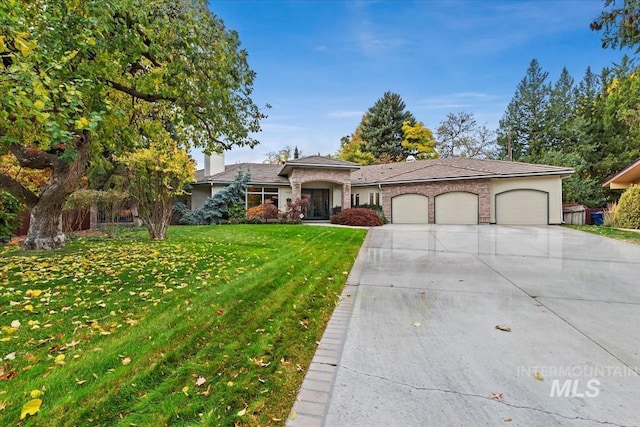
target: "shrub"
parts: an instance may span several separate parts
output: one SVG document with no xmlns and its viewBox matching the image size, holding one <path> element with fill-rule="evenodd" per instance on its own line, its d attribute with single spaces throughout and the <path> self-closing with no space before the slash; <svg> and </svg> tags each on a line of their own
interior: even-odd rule
<svg viewBox="0 0 640 427">
<path fill-rule="evenodd" d="M 636 229 L 640 229 L 640 186 L 633 185 L 626 189 L 620 198 L 616 211 L 614 222 L 615 226 L 621 228 Z"/>
<path fill-rule="evenodd" d="M 331 217 L 330 222 L 336 224 L 354 226 L 379 226 L 383 225 L 382 221 L 377 212 L 373 210 L 364 208 L 352 208 L 343 210 L 339 213 Z"/>
<path fill-rule="evenodd" d="M 383 224 L 387 224 L 388 220 L 384 214 L 382 206 L 374 204 L 373 205 L 367 204 L 362 204 L 354 207 L 359 208 L 361 208 L 370 209 L 376 212 L 382 221 Z"/>
<path fill-rule="evenodd" d="M 297 224 L 301 223 L 302 214 L 307 211 L 310 206 L 308 195 L 303 194 L 301 198 L 291 202 L 291 199 L 287 199 L 284 213 L 282 217 L 282 222 L 290 224 Z"/>
<path fill-rule="evenodd" d="M 228 218 L 230 222 L 237 221 L 236 223 L 246 218 L 247 216 L 244 206 L 245 205 L 237 204 L 233 204 L 228 207 Z"/>
<path fill-rule="evenodd" d="M 13 232 L 20 224 L 20 213 L 23 209 L 22 204 L 11 194 L 4 191 L 0 191 L 0 243 L 4 244 L 10 241 Z"/>
<path fill-rule="evenodd" d="M 608 203 L 606 209 L 603 210 L 603 225 L 609 227 L 615 227 L 615 217 L 617 209 L 617 203 L 613 202 L 614 203 Z"/>
<path fill-rule="evenodd" d="M 278 209 L 271 200 L 267 200 L 262 204 L 251 208 L 246 211 L 246 215 L 248 219 L 252 219 L 256 218 L 265 220 L 274 219 L 279 219 L 280 213 Z"/>
</svg>

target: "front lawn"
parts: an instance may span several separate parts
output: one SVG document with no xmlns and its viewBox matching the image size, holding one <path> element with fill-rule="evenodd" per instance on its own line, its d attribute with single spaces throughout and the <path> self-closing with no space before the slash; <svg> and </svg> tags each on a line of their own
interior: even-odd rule
<svg viewBox="0 0 640 427">
<path fill-rule="evenodd" d="M 241 225 L 233 226 L 171 227 L 167 241 L 153 243 L 142 231 L 114 238 L 87 238 L 70 242 L 65 249 L 51 253 L 26 253 L 6 249 L 0 256 L 0 401 L 0 425 L 81 426 L 284 425 L 318 341 L 331 314 L 367 231 L 359 229 L 305 226 Z"/>
<path fill-rule="evenodd" d="M 640 232 L 636 231 L 612 228 L 611 227 L 587 225 L 566 225 L 567 227 L 615 239 L 637 244 L 640 244 Z"/>
</svg>

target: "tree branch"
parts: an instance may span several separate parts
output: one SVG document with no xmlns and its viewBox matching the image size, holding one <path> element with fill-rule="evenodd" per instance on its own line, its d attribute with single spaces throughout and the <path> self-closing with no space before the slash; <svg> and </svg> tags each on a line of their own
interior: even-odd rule
<svg viewBox="0 0 640 427">
<path fill-rule="evenodd" d="M 118 91 L 122 92 L 136 98 L 150 102 L 166 101 L 175 102 L 179 99 L 176 97 L 172 97 L 166 96 L 159 94 L 149 94 L 141 92 L 133 88 L 125 86 L 121 84 L 111 80 L 107 79 L 103 79 L 106 83 L 114 89 Z"/>
<path fill-rule="evenodd" d="M 36 205 L 40 198 L 33 193 L 33 192 L 17 181 L 11 177 L 4 174 L 0 174 L 0 188 L 7 191 L 13 195 L 30 208 Z"/>
<path fill-rule="evenodd" d="M 57 156 L 35 148 L 21 146 L 17 144 L 11 144 L 9 147 L 10 152 L 15 156 L 21 166 L 24 167 L 41 170 L 55 167 L 59 159 Z"/>
</svg>

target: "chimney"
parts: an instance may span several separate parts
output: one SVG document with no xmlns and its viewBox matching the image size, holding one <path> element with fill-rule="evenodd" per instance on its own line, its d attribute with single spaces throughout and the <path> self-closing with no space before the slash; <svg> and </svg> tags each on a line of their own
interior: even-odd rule
<svg viewBox="0 0 640 427">
<path fill-rule="evenodd" d="M 210 155 L 204 155 L 204 176 L 206 177 L 220 173 L 225 171 L 224 158 L 224 153 L 219 154 L 214 152 Z"/>
</svg>

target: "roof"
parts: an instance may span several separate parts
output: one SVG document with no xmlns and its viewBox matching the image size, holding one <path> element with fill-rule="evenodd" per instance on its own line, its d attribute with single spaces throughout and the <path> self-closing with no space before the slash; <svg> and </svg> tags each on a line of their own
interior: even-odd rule
<svg viewBox="0 0 640 427">
<path fill-rule="evenodd" d="M 287 177 L 293 168 L 319 168 L 342 169 L 356 170 L 361 168 L 361 165 L 352 162 L 346 161 L 324 156 L 308 156 L 297 159 L 287 160 L 282 166 L 279 175 Z"/>
<path fill-rule="evenodd" d="M 640 158 L 637 161 L 626 168 L 602 184 L 602 187 L 607 187 L 607 186 L 611 189 L 623 189 L 627 188 L 632 184 L 640 184 Z"/>
<path fill-rule="evenodd" d="M 445 158 L 410 162 L 386 164 L 367 166 L 353 173 L 351 179 L 353 185 L 362 185 L 419 182 L 466 179 L 519 177 L 530 176 L 559 175 L 570 175 L 574 170 L 570 168 L 506 161 L 456 157 Z"/>
<path fill-rule="evenodd" d="M 279 176 L 278 173 L 282 166 L 277 164 L 242 163 L 225 166 L 225 171 L 208 177 L 204 177 L 204 170 L 200 170 L 196 172 L 196 183 L 220 183 L 227 184 L 234 181 L 239 171 L 248 172 L 252 175 L 250 181 L 253 184 L 284 184 L 289 185 L 289 180 L 285 177 Z"/>
<path fill-rule="evenodd" d="M 288 161 L 283 165 L 275 164 L 243 163 L 225 166 L 225 171 L 205 178 L 203 169 L 196 172 L 196 183 L 215 183 L 226 184 L 232 182 L 240 170 L 251 173 L 251 184 L 290 185 L 287 175 L 293 167 L 343 169 L 351 170 L 351 184 L 357 186 L 417 182 L 486 178 L 500 178 L 555 175 L 568 176 L 574 171 L 570 168 L 517 162 L 481 159 L 456 157 L 366 166 L 331 158 L 319 156 L 311 156 Z"/>
</svg>

